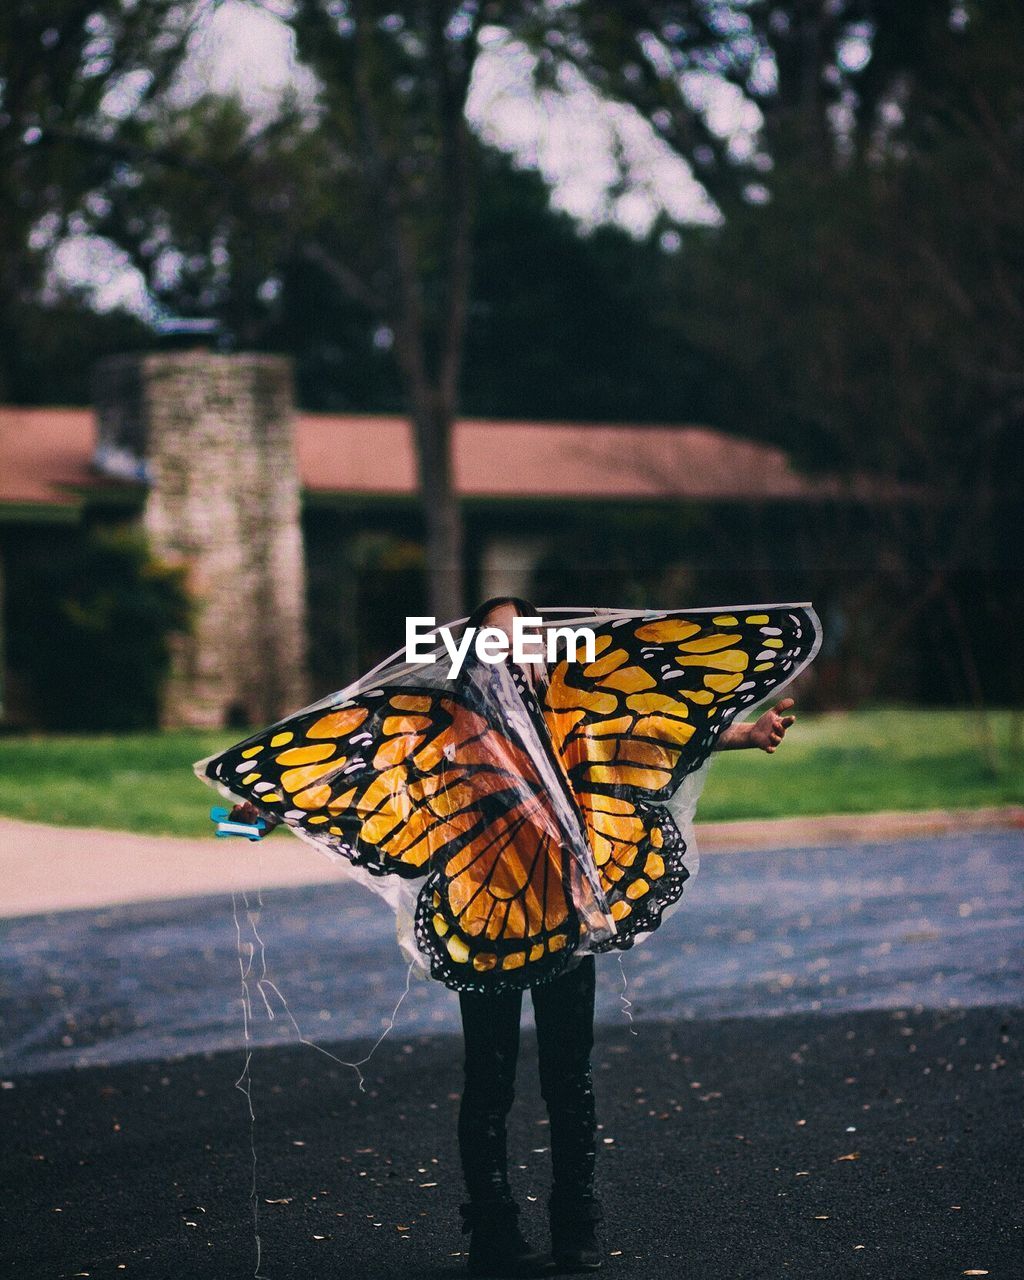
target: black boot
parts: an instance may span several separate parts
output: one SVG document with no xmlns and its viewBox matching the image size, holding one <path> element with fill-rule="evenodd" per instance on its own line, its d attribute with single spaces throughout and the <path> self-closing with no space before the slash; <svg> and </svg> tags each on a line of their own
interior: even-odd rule
<svg viewBox="0 0 1024 1280">
<path fill-rule="evenodd" d="M 603 1257 L 601 1234 L 603 1215 L 599 1200 L 591 1194 L 569 1198 L 553 1193 L 549 1201 L 552 1244 L 552 1252 L 556 1269 L 563 1272 L 591 1272 L 600 1268 Z"/>
<path fill-rule="evenodd" d="M 547 1257 L 533 1250 L 519 1228 L 518 1220 L 519 1208 L 511 1199 L 478 1201 L 462 1204 L 460 1210 L 463 1220 L 463 1233 L 471 1232 L 467 1271 L 473 1277 L 535 1277 L 545 1274 L 549 1270 Z"/>
</svg>

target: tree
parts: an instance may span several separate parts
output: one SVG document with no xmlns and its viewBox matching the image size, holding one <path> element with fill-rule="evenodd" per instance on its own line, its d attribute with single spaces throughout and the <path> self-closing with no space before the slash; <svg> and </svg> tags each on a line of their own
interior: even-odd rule
<svg viewBox="0 0 1024 1280">
<path fill-rule="evenodd" d="M 705 387 L 709 374 L 676 312 L 673 283 L 656 226 L 642 239 L 614 225 L 602 225 L 585 234 L 568 214 L 553 210 L 544 180 L 536 172 L 517 170 L 503 154 L 484 148 L 478 160 L 478 196 L 473 248 L 474 268 L 462 390 L 463 409 L 471 415 L 576 421 L 666 422 L 703 420 Z"/>
<path fill-rule="evenodd" d="M 669 146 L 687 158 L 726 216 L 756 192 L 751 180 L 763 171 L 764 150 L 738 148 L 729 130 L 714 126 L 714 86 L 769 103 L 782 127 L 794 114 L 824 122 L 850 91 L 839 52 L 875 11 L 872 4 L 827 5 L 795 0 L 795 21 L 779 21 L 780 6 L 708 0 L 553 3 L 549 0 L 402 0 L 383 7 L 366 0 L 297 0 L 291 20 L 301 57 L 320 83 L 317 135 L 322 151 L 321 215 L 302 230 L 301 253 L 325 272 L 343 293 L 378 317 L 382 334 L 390 336 L 413 426 L 427 531 L 432 607 L 438 617 L 462 612 L 462 525 L 453 482 L 451 439 L 461 388 L 469 308 L 478 147 L 466 123 L 465 104 L 483 40 L 520 42 L 533 55 L 537 85 L 567 92 L 580 82 L 644 115 Z M 786 37 L 793 31 L 804 43 L 811 32 L 833 71 L 827 91 L 806 92 L 807 58 L 800 63 L 801 82 L 786 63 Z M 773 91 L 766 65 L 773 60 L 773 36 L 778 41 Z"/>
<path fill-rule="evenodd" d="M 686 65 L 714 64 L 739 81 L 750 55 L 721 16 L 728 7 L 694 0 L 682 5 L 553 4 L 538 0 L 484 3 L 414 0 L 382 6 L 365 1 L 297 0 L 290 18 L 301 60 L 315 73 L 320 91 L 312 120 L 295 113 L 291 144 L 304 156 L 309 181 L 296 188 L 292 176 L 281 187 L 244 180 L 246 158 L 266 159 L 267 134 L 244 135 L 234 157 L 213 158 L 214 208 L 228 185 L 259 189 L 264 225 L 277 227 L 278 260 L 313 264 L 352 305 L 370 317 L 382 344 L 391 343 L 405 406 L 412 420 L 427 533 L 432 609 L 440 617 L 462 611 L 462 520 L 453 483 L 451 434 L 460 399 L 470 301 L 474 214 L 477 202 L 479 145 L 466 123 L 466 99 L 483 42 L 519 41 L 532 51 L 538 82 L 567 88 L 581 74 L 602 93 L 648 108 L 654 99 L 668 110 L 666 134 L 674 143 L 725 159 L 727 143 L 706 125 L 707 103 L 687 92 L 678 74 L 662 67 L 650 33 L 655 23 L 659 48 L 668 43 Z M 150 134 L 149 150 L 175 149 L 173 121 L 162 144 Z M 651 76 L 619 63 L 627 55 L 645 61 Z M 208 202 L 193 199 L 193 209 L 202 226 Z M 244 271 L 253 254 L 227 268 Z M 147 239 L 129 235 L 139 249 Z"/>
<path fill-rule="evenodd" d="M 458 400 L 469 291 L 473 201 L 472 142 L 464 113 L 484 7 L 431 2 L 404 5 L 381 17 L 378 6 L 363 0 L 340 6 L 298 0 L 292 20 L 302 58 L 321 82 L 319 135 L 323 151 L 326 200 L 302 251 L 351 299 L 367 307 L 393 337 L 396 358 L 412 422 L 429 553 L 431 607 L 436 617 L 456 617 L 464 607 L 462 525 L 454 488 L 451 438 Z"/>
<path fill-rule="evenodd" d="M 431 607 L 440 617 L 461 611 L 461 520 L 452 478 L 451 429 L 466 387 L 475 220 L 481 192 L 481 147 L 466 125 L 466 99 L 482 48 L 515 44 L 529 52 L 538 86 L 568 93 L 581 83 L 643 115 L 665 142 L 688 160 L 724 216 L 706 252 L 696 232 L 685 236 L 683 262 L 691 348 L 703 349 L 706 369 L 740 369 L 749 395 L 742 429 L 762 418 L 763 433 L 800 447 L 806 457 L 902 476 L 908 454 L 888 427 L 864 431 L 862 417 L 885 424 L 883 383 L 857 376 L 858 363 L 875 361 L 869 334 L 893 336 L 893 311 L 907 295 L 906 241 L 897 234 L 915 157 L 935 152 L 929 99 L 950 103 L 944 84 L 968 85 L 952 63 L 980 24 L 949 21 L 945 8 L 925 0 L 889 7 L 878 0 L 750 2 L 718 0 L 471 3 L 413 0 L 388 5 L 298 0 L 291 16 L 299 54 L 320 87 L 312 112 L 293 103 L 271 127 L 256 131 L 235 104 L 203 99 L 175 119 L 147 121 L 139 153 L 183 157 L 181 169 L 162 168 L 163 195 L 129 175 L 111 194 L 112 207 L 129 211 L 111 231 L 159 280 L 170 261 L 177 292 L 196 308 L 221 310 L 244 341 L 269 329 L 276 288 L 302 270 L 315 273 L 335 290 L 334 324 L 372 327 L 381 348 L 391 343 L 398 393 L 413 422 L 431 569 Z M 846 362 L 849 402 L 842 427 L 833 404 L 811 403 L 811 388 L 825 388 L 828 360 Z M 897 258 L 881 289 L 858 288 L 886 258 L 872 249 L 880 233 Z M 851 298 L 834 288 L 835 306 L 820 303 L 821 264 L 833 278 L 850 282 Z M 723 94 L 751 120 L 739 133 L 715 114 Z M 914 206 L 923 219 L 931 207 L 926 164 Z M 894 352 L 893 360 L 927 366 L 920 350 Z M 181 210 L 170 232 L 163 210 Z M 725 386 L 718 399 L 726 415 L 731 391 Z M 865 307 L 855 333 L 847 323 Z M 735 349 L 745 332 L 748 355 Z M 809 268 L 807 245 L 819 255 Z"/>
<path fill-rule="evenodd" d="M 828 163 L 814 149 L 780 148 L 763 203 L 736 210 L 725 225 L 693 246 L 686 267 L 693 310 L 692 337 L 733 371 L 731 399 L 722 401 L 722 418 L 734 424 L 758 422 L 762 433 L 843 474 L 869 473 L 892 487 L 915 486 L 918 498 L 874 505 L 868 530 L 873 556 L 847 600 L 851 617 L 866 621 L 870 633 L 850 634 L 854 648 L 874 655 L 859 692 L 873 693 L 917 631 L 934 663 L 952 662 L 954 678 L 980 708 L 987 696 L 1021 697 L 1019 647 L 999 655 L 989 636 L 1002 633 L 1021 600 L 1016 509 L 1022 482 L 1019 436 L 1024 416 L 1024 387 L 1017 349 L 1024 281 L 1018 229 L 1024 219 L 1024 104 L 1018 65 L 1024 46 L 1024 15 L 1015 3 L 995 3 L 950 20 L 941 6 L 914 6 L 912 29 L 902 6 L 875 17 L 864 83 L 869 91 L 830 126 Z M 851 525 L 847 547 L 862 534 Z"/>
<path fill-rule="evenodd" d="M 0 397 L 9 394 L 10 364 L 28 313 L 37 305 L 50 250 L 65 231 L 83 202 L 117 167 L 138 158 L 124 136 L 124 121 L 164 92 L 180 64 L 193 24 L 208 4 L 202 0 L 19 0 L 0 5 L 0 204 L 4 211 L 0 233 Z"/>
</svg>

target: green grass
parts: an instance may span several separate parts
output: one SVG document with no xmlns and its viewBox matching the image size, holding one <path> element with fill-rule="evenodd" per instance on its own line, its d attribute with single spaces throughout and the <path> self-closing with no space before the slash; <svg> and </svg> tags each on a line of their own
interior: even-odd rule
<svg viewBox="0 0 1024 1280">
<path fill-rule="evenodd" d="M 751 750 L 724 752 L 717 755 L 702 796 L 698 816 L 703 820 L 769 817 L 983 806 L 1024 802 L 1024 769 L 1020 760 L 1009 761 L 1010 713 L 994 712 L 990 718 L 1002 766 L 995 776 L 987 764 L 973 716 L 961 711 L 886 708 L 874 710 L 801 717 L 773 756 Z"/>
<path fill-rule="evenodd" d="M 237 741 L 243 733 L 174 732 L 115 736 L 41 736 L 0 738 L 0 814 L 59 825 L 130 829 L 153 834 L 208 835 L 211 830 L 208 814 L 211 804 L 219 802 L 217 794 L 194 776 L 191 763 Z"/>
<path fill-rule="evenodd" d="M 972 719 L 962 712 L 889 709 L 801 717 L 778 753 L 770 757 L 758 751 L 725 752 L 716 757 L 699 809 L 701 820 L 749 818 L 1024 803 L 1024 768 L 1008 764 L 995 776 L 987 770 Z M 0 738 L 0 814 L 60 825 L 88 826 L 177 835 L 209 834 L 208 809 L 217 796 L 192 775 L 191 762 L 237 741 L 241 734 L 182 732 L 158 734 Z M 1008 760 L 1009 714 L 997 712 L 991 717 L 1001 755 Z"/>
</svg>

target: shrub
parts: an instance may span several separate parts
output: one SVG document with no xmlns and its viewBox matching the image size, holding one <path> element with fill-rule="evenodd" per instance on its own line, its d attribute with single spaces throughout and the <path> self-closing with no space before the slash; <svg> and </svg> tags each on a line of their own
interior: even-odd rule
<svg viewBox="0 0 1024 1280">
<path fill-rule="evenodd" d="M 151 728 L 159 723 L 161 690 L 170 665 L 172 634 L 188 631 L 191 612 L 183 571 L 153 557 L 144 536 L 136 527 L 92 527 L 62 553 L 34 566 L 30 598 L 11 599 L 11 660 L 28 684 L 35 717 L 44 728 L 95 731 Z"/>
</svg>

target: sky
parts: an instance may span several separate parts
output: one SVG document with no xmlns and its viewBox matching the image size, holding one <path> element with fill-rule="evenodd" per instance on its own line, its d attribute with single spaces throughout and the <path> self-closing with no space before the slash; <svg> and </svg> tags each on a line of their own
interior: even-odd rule
<svg viewBox="0 0 1024 1280">
<path fill-rule="evenodd" d="M 475 130 L 489 142 L 515 154 L 521 163 L 540 170 L 553 189 L 553 203 L 589 227 L 610 216 L 634 232 L 645 232 L 662 206 L 678 221 L 709 221 L 716 214 L 685 162 L 676 157 L 633 110 L 605 104 L 580 82 L 567 87 L 567 94 L 538 97 L 530 82 L 532 63 L 529 53 L 497 28 L 484 28 L 467 111 Z M 240 91 L 251 110 L 270 114 L 283 91 L 294 84 L 312 90 L 311 78 L 296 64 L 289 27 L 267 11 L 256 10 L 242 0 L 226 0 L 205 25 L 197 41 L 186 74 L 188 79 L 221 92 Z M 739 103 L 725 85 L 716 124 L 735 131 L 756 126 L 756 107 Z M 612 156 L 617 137 L 631 165 L 632 191 L 610 211 L 605 209 L 607 188 L 619 177 Z"/>
<path fill-rule="evenodd" d="M 539 170 L 552 190 L 552 205 L 571 214 L 585 230 L 608 220 L 642 236 L 662 209 L 678 223 L 715 222 L 719 214 L 688 167 L 632 108 L 604 102 L 581 81 L 564 83 L 563 92 L 538 95 L 531 82 L 532 56 L 498 27 L 485 28 L 466 110 L 474 129 L 486 141 L 514 155 L 521 165 Z M 242 0 L 222 0 L 198 30 L 178 88 L 184 98 L 205 90 L 240 93 L 249 109 L 259 118 L 271 118 L 283 93 L 291 87 L 311 96 L 316 91 L 312 76 L 295 61 L 291 29 L 267 7 L 260 9 Z M 87 285 L 98 310 L 122 307 L 146 315 L 152 310 L 142 278 L 123 253 L 98 238 L 80 234 L 63 241 L 54 252 L 51 286 L 58 290 L 63 284 Z M 753 147 L 759 119 L 757 108 L 732 87 L 707 77 L 689 87 L 708 101 L 710 125 L 743 151 Z M 629 177 L 624 190 L 609 192 L 620 176 L 615 154 L 623 159 Z M 671 232 L 666 247 L 673 247 Z"/>
</svg>

